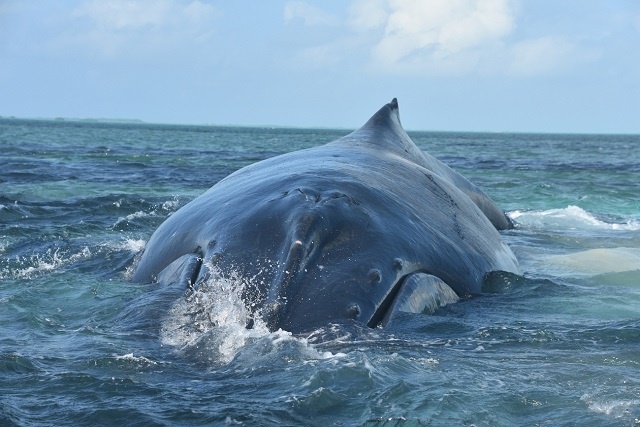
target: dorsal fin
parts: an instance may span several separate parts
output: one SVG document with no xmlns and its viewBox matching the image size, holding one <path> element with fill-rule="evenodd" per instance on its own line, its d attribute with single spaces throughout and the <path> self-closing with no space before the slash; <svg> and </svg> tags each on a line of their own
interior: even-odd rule
<svg viewBox="0 0 640 427">
<path fill-rule="evenodd" d="M 399 115 L 399 109 L 397 99 L 395 97 L 390 103 L 386 104 L 375 113 L 361 128 L 354 132 L 354 136 L 357 135 L 361 137 L 364 132 L 377 134 L 378 138 L 371 138 L 379 141 L 381 136 L 391 139 L 395 138 L 408 140 L 410 141 L 402 126 Z"/>
<path fill-rule="evenodd" d="M 390 102 L 381 108 L 359 129 L 346 136 L 327 145 L 339 145 L 351 147 L 360 146 L 388 152 L 401 157 L 427 169 L 449 182 L 465 193 L 479 208 L 498 230 L 513 228 L 513 224 L 510 220 L 481 189 L 477 187 L 465 178 L 431 155 L 420 150 L 411 139 L 402 127 L 400 120 L 398 103 L 396 97 Z"/>
<path fill-rule="evenodd" d="M 397 98 L 393 98 L 391 102 L 385 105 L 372 116 L 361 128 L 374 127 L 384 127 L 392 129 L 398 127 L 402 129 L 399 116 L 399 110 Z"/>
<path fill-rule="evenodd" d="M 423 162 L 424 158 L 423 154 L 410 138 L 403 128 L 400 120 L 398 102 L 394 97 L 391 102 L 387 103 L 374 114 L 362 127 L 348 135 L 335 141 L 330 144 L 342 144 L 351 146 L 358 145 L 363 145 L 389 151 L 400 156 L 419 164 Z"/>
</svg>

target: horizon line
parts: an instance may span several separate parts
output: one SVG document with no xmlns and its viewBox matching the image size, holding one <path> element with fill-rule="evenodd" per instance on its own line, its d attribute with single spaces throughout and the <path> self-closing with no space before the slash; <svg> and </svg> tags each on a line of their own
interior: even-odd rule
<svg viewBox="0 0 640 427">
<path fill-rule="evenodd" d="M 275 129 L 293 129 L 351 131 L 358 129 L 360 127 L 321 126 L 317 125 L 311 126 L 284 125 L 262 124 L 240 124 L 198 123 L 156 122 L 133 118 L 91 118 L 59 117 L 25 117 L 0 115 L 0 120 L 33 121 L 64 123 L 110 124 L 131 125 L 182 126 L 187 127 L 191 126 L 208 127 L 250 128 Z M 528 134 L 551 135 L 610 135 L 633 136 L 640 136 L 640 132 L 600 132 L 578 131 L 526 131 L 504 130 L 453 130 L 431 129 L 416 129 L 406 128 L 405 132 L 446 133 L 493 134 Z"/>
</svg>

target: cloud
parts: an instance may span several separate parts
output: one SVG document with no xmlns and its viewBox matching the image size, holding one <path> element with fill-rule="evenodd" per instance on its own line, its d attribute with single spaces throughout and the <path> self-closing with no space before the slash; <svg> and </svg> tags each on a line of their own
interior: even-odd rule
<svg viewBox="0 0 640 427">
<path fill-rule="evenodd" d="M 569 65 L 568 61 L 576 56 L 577 47 L 565 39 L 560 37 L 555 37 L 548 36 L 535 39 L 530 39 L 521 41 L 513 45 L 511 49 L 511 59 L 508 71 L 511 75 L 526 76 L 546 74 L 564 68 Z"/>
<path fill-rule="evenodd" d="M 507 0 L 432 0 L 427 2 L 418 0 L 392 0 L 389 4 L 391 12 L 388 16 L 383 37 L 373 48 L 373 56 L 376 62 L 385 66 L 396 66 L 407 60 L 411 60 L 415 56 L 434 63 L 499 40 L 510 33 L 515 24 Z"/>
<path fill-rule="evenodd" d="M 284 20 L 286 24 L 288 24 L 296 19 L 301 19 L 306 26 L 334 26 L 339 24 L 339 19 L 317 7 L 309 4 L 303 1 L 291 1 L 286 3 L 284 10 Z"/>
<path fill-rule="evenodd" d="M 80 4 L 71 14 L 71 28 L 55 39 L 53 43 L 54 49 L 63 50 L 69 48 L 83 48 L 86 53 L 108 59 L 125 57 L 132 58 L 139 57 L 145 59 L 164 53 L 180 53 L 211 41 L 215 22 L 218 16 L 216 9 L 209 5 L 197 0 L 187 2 L 178 0 L 113 0 L 109 1 L 89 0 Z"/>
<path fill-rule="evenodd" d="M 583 47 L 577 36 L 550 33 L 548 26 L 541 25 L 533 33 L 528 26 L 523 32 L 519 27 L 523 5 L 515 0 L 352 0 L 339 24 L 332 32 L 332 38 L 315 44 L 308 43 L 300 49 L 294 62 L 316 68 L 340 65 L 383 75 L 422 76 L 446 76 L 475 74 L 526 77 L 561 72 L 598 59 L 596 50 Z M 290 2 L 284 16 L 289 20 L 304 16 L 306 25 L 333 24 L 335 19 L 318 8 L 302 2 Z"/>
<path fill-rule="evenodd" d="M 368 69 L 388 74 L 440 74 L 463 73 L 489 62 L 483 57 L 494 51 L 515 28 L 515 19 L 510 0 L 354 0 L 350 5 L 334 39 L 320 45 L 303 47 L 299 59 L 313 66 L 334 64 L 341 59 L 353 64 L 355 58 L 364 60 Z M 324 12 L 301 2 L 291 2 L 285 10 L 285 20 L 304 15 L 306 24 L 334 22 L 327 18 L 323 20 Z"/>
<path fill-rule="evenodd" d="M 356 0 L 351 5 L 348 12 L 349 16 L 347 24 L 352 29 L 357 32 L 360 32 L 374 30 L 384 27 L 387 21 L 389 13 L 386 0 Z"/>
</svg>

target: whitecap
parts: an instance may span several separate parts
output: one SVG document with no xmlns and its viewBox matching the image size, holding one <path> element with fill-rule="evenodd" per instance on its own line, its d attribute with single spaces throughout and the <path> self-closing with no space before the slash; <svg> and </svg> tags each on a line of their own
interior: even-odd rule
<svg viewBox="0 0 640 427">
<path fill-rule="evenodd" d="M 114 355 L 115 359 L 118 360 L 122 360 L 135 362 L 140 364 L 151 365 L 157 365 L 157 362 L 151 360 L 143 356 L 136 356 L 132 353 L 127 353 L 129 354 L 119 355 Z"/>
<path fill-rule="evenodd" d="M 555 228 L 575 230 L 578 229 L 635 231 L 640 229 L 640 221 L 635 218 L 629 218 L 623 223 L 611 223 L 603 221 L 597 218 L 592 214 L 577 206 L 571 205 L 565 208 L 545 210 L 541 211 L 525 211 L 517 210 L 508 213 L 509 217 L 525 227 L 540 228 Z"/>
<path fill-rule="evenodd" d="M 634 399 L 613 399 L 604 401 L 593 399 L 590 395 L 586 394 L 581 397 L 581 400 L 587 402 L 589 410 L 594 412 L 601 413 L 618 418 L 628 415 L 629 409 L 640 405 L 640 400 Z"/>
<path fill-rule="evenodd" d="M 140 252 L 146 245 L 146 241 L 142 239 L 125 238 L 121 241 L 114 244 L 108 243 L 107 242 L 104 246 L 112 249 L 126 251 L 134 253 Z"/>
<path fill-rule="evenodd" d="M 14 278 L 28 278 L 45 273 L 57 270 L 64 266 L 92 256 L 92 252 L 88 247 L 84 247 L 78 252 L 69 254 L 69 251 L 61 250 L 60 248 L 48 249 L 44 254 L 36 254 L 26 257 L 16 257 L 13 260 L 19 267 L 5 268 L 0 272 L 0 279 Z"/>
<path fill-rule="evenodd" d="M 127 222 L 131 221 L 138 218 L 142 218 L 149 217 L 155 214 L 155 211 L 149 213 L 141 211 L 137 211 L 137 212 L 130 214 L 125 217 L 119 217 L 117 221 L 114 223 L 114 227 L 116 227 L 121 224 Z"/>
<path fill-rule="evenodd" d="M 129 214 L 124 217 L 119 217 L 117 221 L 114 223 L 113 227 L 116 227 L 124 223 L 132 221 L 136 219 L 158 216 L 158 215 L 165 216 L 168 214 L 169 215 L 173 214 L 180 206 L 180 201 L 176 196 L 174 199 L 168 200 L 164 202 L 160 205 L 155 207 L 148 212 L 142 211 L 137 211 L 133 213 Z M 120 207 L 120 201 L 113 203 L 118 207 Z M 167 211 L 165 212 L 158 212 L 160 211 Z"/>
<path fill-rule="evenodd" d="M 170 211 L 175 211 L 178 206 L 179 206 L 180 202 L 177 197 L 176 198 L 164 202 L 161 206 L 163 210 Z"/>
</svg>

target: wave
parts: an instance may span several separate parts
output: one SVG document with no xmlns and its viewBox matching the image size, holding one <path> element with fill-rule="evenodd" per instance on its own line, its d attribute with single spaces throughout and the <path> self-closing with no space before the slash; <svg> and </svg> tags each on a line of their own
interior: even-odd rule
<svg viewBox="0 0 640 427">
<path fill-rule="evenodd" d="M 629 413 L 631 408 L 639 407 L 637 406 L 640 405 L 640 400 L 636 399 L 603 399 L 597 396 L 594 396 L 590 394 L 584 394 L 581 398 L 581 400 L 587 403 L 589 410 L 598 413 L 602 413 L 619 419 L 622 418 Z"/>
<path fill-rule="evenodd" d="M 115 222 L 113 226 L 114 228 L 120 226 L 121 224 L 130 222 L 136 219 L 138 219 L 153 216 L 155 215 L 155 212 L 151 212 L 149 213 L 141 211 L 136 212 L 128 215 L 124 217 L 121 217 Z"/>
<path fill-rule="evenodd" d="M 599 219 L 591 213 L 577 206 L 571 205 L 565 208 L 536 211 L 526 211 L 516 210 L 508 213 L 509 217 L 516 221 L 519 225 L 531 228 L 550 228 L 571 229 L 636 231 L 640 230 L 640 219 L 636 218 L 625 218 L 618 222 L 609 222 Z"/>
<path fill-rule="evenodd" d="M 161 218 L 165 218 L 171 215 L 180 207 L 185 203 L 177 197 L 172 198 L 174 199 L 167 200 L 159 204 L 153 204 L 145 206 L 142 206 L 143 210 L 138 210 L 125 216 L 119 217 L 112 226 L 112 229 L 117 230 L 126 230 L 132 226 L 136 228 L 141 226 L 150 220 L 154 220 L 159 217 Z M 116 208 L 120 208 L 123 200 L 118 200 L 112 203 Z"/>
<path fill-rule="evenodd" d="M 577 206 L 571 205 L 561 209 L 526 211 L 514 211 L 507 214 L 517 223 L 515 240 L 519 248 L 520 259 L 523 270 L 542 272 L 546 275 L 564 278 L 596 278 L 603 283 L 609 283 L 623 285 L 637 281 L 637 274 L 640 270 L 640 217 L 634 216 L 620 217 L 597 215 Z"/>
<path fill-rule="evenodd" d="M 146 243 L 144 239 L 138 239 L 126 238 L 120 242 L 114 243 L 106 243 L 103 245 L 113 249 L 118 250 L 131 252 L 135 254 L 141 251 L 144 247 Z"/>
<path fill-rule="evenodd" d="M 145 240 L 123 237 L 112 241 L 108 240 L 98 244 L 75 244 L 71 242 L 60 245 L 60 242 L 54 242 L 43 248 L 34 248 L 32 253 L 12 256 L 6 256 L 8 245 L 0 241 L 0 254 L 6 255 L 0 258 L 0 280 L 11 279 L 30 279 L 44 275 L 59 272 L 71 268 L 78 268 L 82 263 L 91 262 L 97 263 L 99 268 L 106 259 L 113 261 L 117 258 L 123 257 L 125 265 L 129 264 L 128 260 L 142 250 L 146 244 Z M 105 267 L 106 272 L 111 270 Z"/>
<path fill-rule="evenodd" d="M 115 360 L 122 361 L 131 362 L 135 364 L 142 365 L 156 365 L 159 363 L 143 356 L 136 356 L 132 353 L 121 355 L 114 355 Z"/>
<path fill-rule="evenodd" d="M 17 256 L 9 261 L 0 271 L 0 279 L 21 279 L 30 278 L 58 270 L 63 267 L 88 258 L 93 255 L 91 250 L 86 246 L 73 253 L 64 249 L 58 248 L 49 248 L 43 253 L 38 253 L 28 256 Z"/>
</svg>

